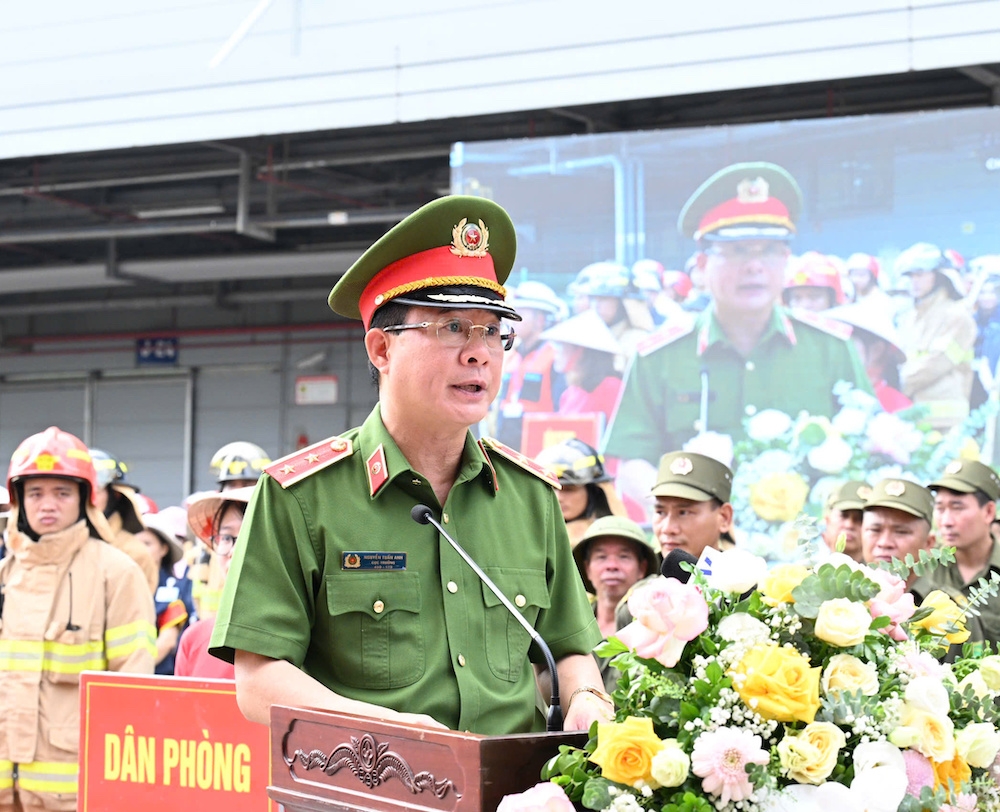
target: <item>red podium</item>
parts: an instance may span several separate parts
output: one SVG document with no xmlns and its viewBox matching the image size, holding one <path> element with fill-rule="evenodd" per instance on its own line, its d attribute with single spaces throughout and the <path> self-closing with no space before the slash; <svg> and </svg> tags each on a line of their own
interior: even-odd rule
<svg viewBox="0 0 1000 812">
<path fill-rule="evenodd" d="M 271 738 L 272 784 L 268 788 L 268 796 L 290 812 L 396 812 L 400 810 L 456 810 L 460 812 L 493 812 L 504 795 L 525 790 L 538 782 L 542 764 L 557 752 L 560 744 L 584 745 L 587 733 L 552 733 L 491 736 L 437 730 L 380 721 L 352 715 L 274 706 L 271 715 Z"/>
</svg>

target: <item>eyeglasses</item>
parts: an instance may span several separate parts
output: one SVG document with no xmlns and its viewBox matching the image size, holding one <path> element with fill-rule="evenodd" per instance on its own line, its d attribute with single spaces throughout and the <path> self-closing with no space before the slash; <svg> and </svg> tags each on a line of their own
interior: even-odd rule
<svg viewBox="0 0 1000 812">
<path fill-rule="evenodd" d="M 453 348 L 462 348 L 471 340 L 474 331 L 480 330 L 484 341 L 488 348 L 494 350 L 499 349 L 508 350 L 512 348 L 516 333 L 509 325 L 497 323 L 483 325 L 474 323 L 467 318 L 452 318 L 436 322 L 426 322 L 386 326 L 381 329 L 387 332 L 397 332 L 413 329 L 435 328 L 438 340 L 445 346 Z"/>
<path fill-rule="evenodd" d="M 774 242 L 737 242 L 713 244 L 706 249 L 705 253 L 731 260 L 745 261 L 753 259 L 758 259 L 766 261 L 774 261 L 786 258 L 788 251 L 787 247 L 784 243 Z"/>
<path fill-rule="evenodd" d="M 225 556 L 231 553 L 235 546 L 237 537 L 227 533 L 217 535 L 211 537 L 213 550 L 216 554 Z"/>
</svg>

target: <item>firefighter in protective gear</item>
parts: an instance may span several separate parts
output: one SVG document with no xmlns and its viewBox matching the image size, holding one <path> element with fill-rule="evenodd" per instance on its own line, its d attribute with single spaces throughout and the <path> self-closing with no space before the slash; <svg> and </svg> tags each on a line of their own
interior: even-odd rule
<svg viewBox="0 0 1000 812">
<path fill-rule="evenodd" d="M 269 455 L 258 445 L 245 441 L 234 441 L 223 446 L 215 452 L 210 463 L 210 467 L 219 487 L 220 491 L 255 485 L 264 469 L 272 463 Z"/>
<path fill-rule="evenodd" d="M 654 321 L 644 294 L 635 284 L 630 270 L 624 266 L 613 262 L 604 261 L 591 264 L 581 271 L 587 280 L 585 291 L 591 306 L 605 322 L 622 348 L 622 352 L 616 358 L 616 371 L 623 372 L 638 343 L 654 329 Z"/>
<path fill-rule="evenodd" d="M 92 447 L 90 454 L 96 473 L 95 504 L 105 517 L 113 536 L 108 540 L 137 563 L 146 577 L 151 594 L 156 591 L 158 584 L 158 572 L 156 564 L 143 543 L 134 537 L 145 528 L 142 518 L 143 512 L 134 488 L 126 482 L 127 466 L 109 453 Z"/>
<path fill-rule="evenodd" d="M 824 311 L 832 307 L 844 304 L 845 300 L 838 266 L 830 257 L 814 251 L 809 251 L 790 263 L 790 270 L 783 292 L 784 303 L 792 308 L 817 312 Z"/>
<path fill-rule="evenodd" d="M 553 347 L 541 338 L 542 332 L 560 320 L 567 311 L 566 306 L 549 286 L 534 280 L 522 282 L 507 301 L 523 317 L 518 329 L 518 342 L 513 351 L 505 354 L 500 391 L 495 403 L 496 420 L 493 432 L 500 441 L 518 450 L 522 449 L 523 416 L 527 413 L 554 413 L 565 388 L 565 378 L 553 370 L 554 354 Z"/>
<path fill-rule="evenodd" d="M 0 810 L 64 811 L 76 809 L 79 744 L 79 674 L 86 669 L 153 674 L 155 628 L 152 597 L 139 566 L 109 543 L 112 534 L 105 518 L 95 505 L 97 478 L 88 448 L 76 437 L 54 427 L 25 439 L 13 454 L 6 483 L 13 503 L 8 532 L 9 555 L 0 564 L 0 783 Z"/>
<path fill-rule="evenodd" d="M 576 546 L 592 523 L 599 518 L 612 515 L 626 516 L 626 508 L 614 489 L 612 476 L 606 471 L 604 458 L 597 450 L 578 438 L 571 438 L 560 443 L 547 447 L 536 456 L 536 462 L 551 470 L 557 477 L 561 486 L 557 495 L 572 546 Z"/>
<path fill-rule="evenodd" d="M 907 357 L 900 369 L 901 390 L 917 405 L 925 406 L 928 411 L 927 421 L 936 429 L 946 430 L 962 422 L 969 414 L 973 376 L 972 365 L 976 328 L 975 320 L 964 302 L 962 286 L 948 260 L 937 247 L 928 243 L 917 243 L 902 253 L 896 261 L 895 271 L 898 278 L 908 283 L 913 302 L 912 308 L 900 313 L 898 328 L 899 343 Z"/>
</svg>

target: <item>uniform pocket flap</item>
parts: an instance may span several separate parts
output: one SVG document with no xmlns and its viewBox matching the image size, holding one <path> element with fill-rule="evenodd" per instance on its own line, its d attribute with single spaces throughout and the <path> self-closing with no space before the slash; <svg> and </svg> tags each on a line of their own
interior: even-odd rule
<svg viewBox="0 0 1000 812">
<path fill-rule="evenodd" d="M 330 574 L 326 576 L 328 609 L 333 616 L 355 613 L 363 613 L 378 621 L 395 611 L 419 613 L 421 604 L 418 573 L 412 572 L 380 572 L 371 573 L 357 572 Z"/>
<path fill-rule="evenodd" d="M 546 579 L 543 573 L 536 570 L 492 567 L 484 570 L 493 582 L 514 605 L 522 611 L 529 606 L 547 610 L 550 606 L 550 596 Z M 482 586 L 485 606 L 490 607 L 501 606 L 501 601 L 484 582 Z"/>
</svg>

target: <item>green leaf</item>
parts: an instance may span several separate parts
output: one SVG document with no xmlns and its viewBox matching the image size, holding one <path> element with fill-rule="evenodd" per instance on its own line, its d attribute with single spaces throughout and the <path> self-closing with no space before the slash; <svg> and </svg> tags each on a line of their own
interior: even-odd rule
<svg viewBox="0 0 1000 812">
<path fill-rule="evenodd" d="M 826 601 L 843 598 L 863 603 L 872 599 L 880 590 L 879 585 L 869 579 L 860 571 L 854 570 L 847 565 L 834 566 L 828 563 L 822 565 L 814 574 L 807 577 L 791 592 L 794 602 L 793 607 L 800 617 L 816 619 L 821 605 Z"/>
<path fill-rule="evenodd" d="M 603 810 L 610 806 L 612 799 L 609 788 L 613 786 L 620 786 L 609 781 L 603 778 L 591 778 L 585 785 L 582 799 L 582 803 L 585 808 L 595 810 Z"/>
</svg>

